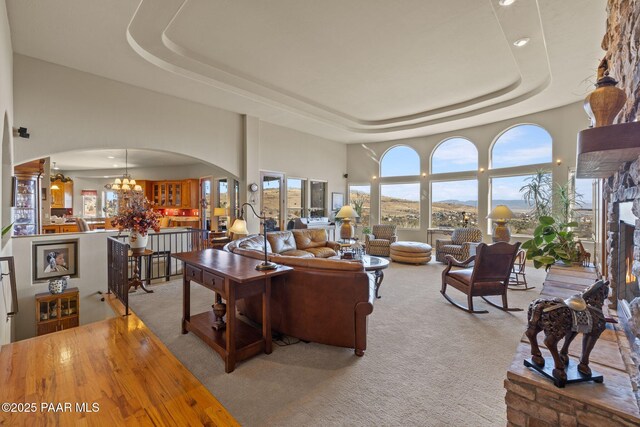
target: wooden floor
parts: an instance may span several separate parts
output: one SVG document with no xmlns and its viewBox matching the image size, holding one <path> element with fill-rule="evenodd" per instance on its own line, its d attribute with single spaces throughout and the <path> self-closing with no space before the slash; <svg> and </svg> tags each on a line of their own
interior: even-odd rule
<svg viewBox="0 0 640 427">
<path fill-rule="evenodd" d="M 22 412 L 7 412 L 4 404 L 0 413 L 0 425 L 20 426 L 49 425 L 75 426 L 96 425 L 212 426 L 217 425 L 239 425 L 234 419 L 206 388 L 181 364 L 134 313 L 40 337 L 17 342 L 0 347 L 0 403 L 30 404 L 27 408 L 15 406 L 11 408 Z M 32 413 L 24 413 L 25 408 Z"/>
</svg>

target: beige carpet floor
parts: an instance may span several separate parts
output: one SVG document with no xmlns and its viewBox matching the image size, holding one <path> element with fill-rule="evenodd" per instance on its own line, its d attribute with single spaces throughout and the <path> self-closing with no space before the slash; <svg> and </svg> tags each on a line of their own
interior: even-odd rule
<svg viewBox="0 0 640 427">
<path fill-rule="evenodd" d="M 373 313 L 369 316 L 368 347 L 364 358 L 355 357 L 353 350 L 310 343 L 275 347 L 271 355 L 260 355 L 239 364 L 233 373 L 225 374 L 222 359 L 193 334 L 182 335 L 180 331 L 181 309 L 181 280 L 153 285 L 154 294 L 145 294 L 139 291 L 130 297 L 130 306 L 179 359 L 244 426 L 272 425 L 303 426 L 347 425 L 354 426 L 504 426 L 506 422 L 503 382 L 517 344 L 525 329 L 527 312 L 506 313 L 492 307 L 477 298 L 477 309 L 488 307 L 489 314 L 472 315 L 457 309 L 444 300 L 439 292 L 442 264 L 433 263 L 423 267 L 393 263 L 386 271 L 380 299 L 376 301 Z M 538 295 L 545 274 L 532 268 L 527 277 L 536 289 L 524 292 L 509 291 L 510 305 L 523 308 Z M 210 310 L 212 292 L 198 285 L 192 285 L 192 313 Z M 452 288 L 451 293 L 464 303 L 464 295 Z"/>
</svg>

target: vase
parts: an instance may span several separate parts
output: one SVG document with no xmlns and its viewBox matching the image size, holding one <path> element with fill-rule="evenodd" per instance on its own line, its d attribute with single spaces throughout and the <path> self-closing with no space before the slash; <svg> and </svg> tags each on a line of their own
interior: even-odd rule
<svg viewBox="0 0 640 427">
<path fill-rule="evenodd" d="M 69 276 L 61 276 L 63 277 L 54 278 L 50 279 L 48 288 L 50 293 L 53 294 L 59 294 L 65 291 L 68 285 L 67 280 L 71 277 Z"/>
<path fill-rule="evenodd" d="M 591 120 L 592 127 L 598 127 L 611 125 L 625 103 L 627 98 L 624 91 L 616 87 L 617 81 L 609 76 L 604 76 L 597 81 L 595 90 L 585 97 L 584 108 Z"/>
<path fill-rule="evenodd" d="M 129 235 L 129 245 L 131 250 L 133 254 L 140 254 L 144 252 L 146 248 L 148 239 L 148 235 L 143 235 L 136 231 L 131 231 Z"/>
</svg>

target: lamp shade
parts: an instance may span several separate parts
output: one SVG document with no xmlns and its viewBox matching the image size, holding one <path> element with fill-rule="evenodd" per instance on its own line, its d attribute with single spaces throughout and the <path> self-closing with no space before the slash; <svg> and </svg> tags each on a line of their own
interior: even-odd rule
<svg viewBox="0 0 640 427">
<path fill-rule="evenodd" d="M 227 216 L 227 209 L 225 208 L 218 207 L 214 208 L 213 216 Z"/>
<path fill-rule="evenodd" d="M 348 205 L 344 205 L 339 211 L 336 215 L 336 218 L 358 218 L 359 216 L 352 206 Z"/>
<path fill-rule="evenodd" d="M 513 218 L 513 213 L 507 206 L 503 205 L 497 205 L 491 212 L 487 217 L 487 218 L 495 220 L 505 220 Z"/>
<path fill-rule="evenodd" d="M 229 230 L 229 232 L 236 234 L 249 234 L 247 227 L 246 221 L 242 219 L 236 219 L 233 224 L 232 226 Z"/>
<path fill-rule="evenodd" d="M 57 184 L 53 184 L 50 188 L 52 190 L 60 190 L 59 186 Z"/>
</svg>

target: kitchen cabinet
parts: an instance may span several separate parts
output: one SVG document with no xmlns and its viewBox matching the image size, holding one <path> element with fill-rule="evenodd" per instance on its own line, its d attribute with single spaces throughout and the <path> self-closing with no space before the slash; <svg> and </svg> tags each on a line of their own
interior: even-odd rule
<svg viewBox="0 0 640 427">
<path fill-rule="evenodd" d="M 156 205 L 157 208 L 184 209 L 197 209 L 199 193 L 198 188 L 199 182 L 196 178 L 179 181 L 148 181 L 147 186 L 150 190 L 146 190 L 147 198 Z"/>
<path fill-rule="evenodd" d="M 55 224 L 43 225 L 42 230 L 43 234 L 49 234 L 66 233 L 79 232 L 79 229 L 76 223 L 69 223 L 67 224 Z"/>
<path fill-rule="evenodd" d="M 51 208 L 57 209 L 56 208 L 73 209 L 73 181 L 64 182 L 61 180 L 56 180 L 51 182 L 51 186 L 56 185 L 59 189 L 51 189 Z"/>
<path fill-rule="evenodd" d="M 182 208 L 191 209 L 198 209 L 199 195 L 199 180 L 195 179 L 189 179 L 182 181 Z"/>
<path fill-rule="evenodd" d="M 174 208 L 182 208 L 182 181 L 169 181 L 166 183 L 167 191 L 167 207 Z"/>
</svg>

